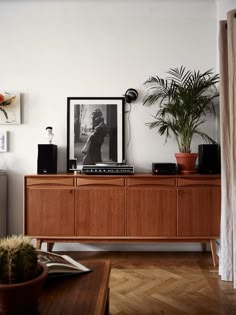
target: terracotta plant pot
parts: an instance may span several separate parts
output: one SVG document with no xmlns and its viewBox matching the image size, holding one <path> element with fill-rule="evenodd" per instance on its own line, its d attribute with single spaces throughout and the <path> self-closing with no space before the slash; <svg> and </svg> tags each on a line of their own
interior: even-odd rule
<svg viewBox="0 0 236 315">
<path fill-rule="evenodd" d="M 179 172 L 182 174 L 193 174 L 197 172 L 195 166 L 198 155 L 197 153 L 176 153 L 175 156 L 177 161 Z"/>
<path fill-rule="evenodd" d="M 0 284 L 0 315 L 10 315 L 33 314 L 37 314 L 37 310 L 38 298 L 40 294 L 43 287 L 44 282 L 47 276 L 48 272 L 47 266 L 45 264 L 39 263 L 41 265 L 42 271 L 39 276 L 31 280 L 25 282 L 14 284 Z"/>
</svg>

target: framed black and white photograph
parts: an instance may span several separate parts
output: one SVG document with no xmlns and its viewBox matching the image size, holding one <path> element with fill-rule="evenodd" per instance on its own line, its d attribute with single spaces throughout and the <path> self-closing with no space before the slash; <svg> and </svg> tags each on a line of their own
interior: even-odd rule
<svg viewBox="0 0 236 315">
<path fill-rule="evenodd" d="M 82 169 L 82 165 L 93 165 L 101 163 L 109 163 L 113 162 L 122 163 L 124 156 L 124 97 L 67 97 L 67 154 L 68 158 L 67 165 L 67 170 Z"/>
</svg>

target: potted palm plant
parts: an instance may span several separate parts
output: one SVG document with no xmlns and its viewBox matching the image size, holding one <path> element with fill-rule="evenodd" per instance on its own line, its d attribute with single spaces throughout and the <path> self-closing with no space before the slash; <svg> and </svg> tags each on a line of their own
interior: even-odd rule
<svg viewBox="0 0 236 315">
<path fill-rule="evenodd" d="M 143 105 L 147 106 L 151 106 L 157 103 L 159 105 L 157 113 L 153 116 L 154 120 L 146 124 L 151 128 L 158 128 L 159 134 L 166 136 L 166 141 L 173 133 L 178 144 L 179 152 L 175 154 L 180 172 L 184 174 L 194 173 L 197 153 L 191 153 L 191 144 L 194 135 L 199 135 L 207 142 L 212 143 L 216 142 L 200 128 L 202 124 L 206 122 L 206 115 L 209 113 L 215 113 L 215 100 L 219 95 L 216 85 L 219 81 L 219 74 L 214 75 L 212 70 L 208 70 L 204 72 L 187 70 L 182 66 L 179 68 L 171 69 L 167 72 L 169 76 L 165 79 L 158 76 L 153 76 L 144 82 L 144 86 L 146 90 L 143 100 Z M 187 165 L 186 166 L 184 160 L 186 160 Z"/>
<path fill-rule="evenodd" d="M 31 238 L 24 236 L 13 236 L 1 239 L 0 240 L 0 313 L 6 315 L 19 314 L 23 314 L 27 313 L 34 314 L 37 304 L 37 300 L 48 272 L 46 265 L 38 262 L 38 257 L 36 248 L 32 244 Z"/>
</svg>

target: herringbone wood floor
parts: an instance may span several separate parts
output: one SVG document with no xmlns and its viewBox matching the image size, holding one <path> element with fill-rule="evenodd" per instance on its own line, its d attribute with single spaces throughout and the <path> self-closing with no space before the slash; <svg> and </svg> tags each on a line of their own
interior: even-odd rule
<svg viewBox="0 0 236 315">
<path fill-rule="evenodd" d="M 218 275 L 218 267 L 213 267 L 210 253 L 187 253 L 133 252 L 69 252 L 69 255 L 79 260 L 88 259 L 109 259 L 112 263 L 112 267 L 110 281 L 110 315 L 154 315 L 158 314 L 167 315 L 182 315 L 186 314 L 197 315 L 236 315 L 236 290 L 233 289 L 232 283 L 221 281 Z"/>
</svg>

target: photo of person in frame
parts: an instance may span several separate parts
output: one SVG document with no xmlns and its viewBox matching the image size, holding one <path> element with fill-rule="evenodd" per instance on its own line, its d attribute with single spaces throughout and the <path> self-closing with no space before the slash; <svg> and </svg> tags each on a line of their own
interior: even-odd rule
<svg viewBox="0 0 236 315">
<path fill-rule="evenodd" d="M 102 162 L 104 163 L 117 161 L 117 105 L 115 104 L 97 103 L 99 104 L 75 104 L 74 107 L 74 153 L 73 157 L 76 161 L 76 167 L 84 165 L 94 165 Z"/>
<path fill-rule="evenodd" d="M 102 112 L 100 109 L 95 109 L 92 113 L 92 131 L 87 140 L 83 148 L 82 147 L 82 152 L 84 155 L 83 164 L 86 165 L 93 165 L 99 162 L 102 162 L 101 149 L 102 144 L 104 143 L 104 139 L 107 133 L 106 126 L 104 122 L 104 120 Z"/>
</svg>

